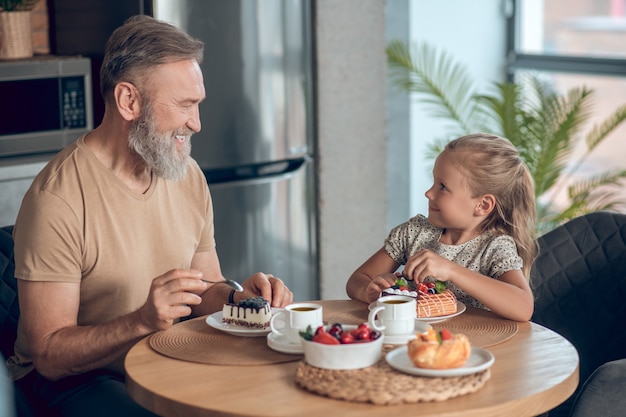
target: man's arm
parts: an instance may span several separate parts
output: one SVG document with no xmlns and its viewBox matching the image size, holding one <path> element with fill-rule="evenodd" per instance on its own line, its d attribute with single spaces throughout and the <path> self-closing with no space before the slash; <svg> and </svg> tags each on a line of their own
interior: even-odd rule
<svg viewBox="0 0 626 417">
<path fill-rule="evenodd" d="M 199 274 L 190 270 L 173 270 L 154 279 L 145 304 L 134 312 L 102 324 L 90 326 L 78 326 L 77 322 L 80 294 L 80 283 L 41 282 L 18 280 L 18 287 L 20 310 L 20 325 L 24 328 L 30 355 L 38 372 L 49 379 L 54 380 L 70 375 L 82 373 L 105 366 L 124 353 L 135 343 L 143 337 L 155 331 L 165 329 L 171 326 L 175 320 L 191 313 L 189 305 L 198 304 L 201 298 L 193 292 L 203 292 L 208 284 L 201 281 Z"/>
</svg>

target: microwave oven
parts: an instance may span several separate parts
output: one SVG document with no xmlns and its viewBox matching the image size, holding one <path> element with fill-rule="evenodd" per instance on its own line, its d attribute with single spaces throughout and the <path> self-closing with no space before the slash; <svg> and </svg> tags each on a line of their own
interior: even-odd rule
<svg viewBox="0 0 626 417">
<path fill-rule="evenodd" d="M 91 63 L 89 58 L 77 57 L 42 56 L 24 60 L 7 61 L 0 60 L 0 100 L 2 104 L 0 112 L 0 158 L 39 154 L 55 153 L 93 128 L 93 113 L 91 73 Z"/>
</svg>

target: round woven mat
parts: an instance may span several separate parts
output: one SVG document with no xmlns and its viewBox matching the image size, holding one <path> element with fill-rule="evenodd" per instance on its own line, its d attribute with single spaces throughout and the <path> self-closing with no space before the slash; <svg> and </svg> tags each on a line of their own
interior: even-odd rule
<svg viewBox="0 0 626 417">
<path fill-rule="evenodd" d="M 448 329 L 453 333 L 462 333 L 466 335 L 470 341 L 471 345 L 484 348 L 504 342 L 514 336 L 518 331 L 519 326 L 517 322 L 501 318 L 486 310 L 475 308 L 473 310 L 473 317 L 464 314 L 454 317 L 443 322 L 433 323 L 432 326 L 435 330 Z M 477 316 L 481 316 L 480 321 L 475 320 Z"/>
<path fill-rule="evenodd" d="M 267 337 L 241 337 L 228 334 L 212 328 L 205 323 L 205 316 L 179 323 L 167 330 L 155 333 L 149 338 L 149 345 L 158 352 L 169 357 L 199 363 L 221 365 L 262 365 L 294 361 L 303 359 L 301 355 L 284 354 L 273 350 L 267 346 Z"/>
<path fill-rule="evenodd" d="M 424 377 L 414 376 L 396 371 L 388 365 L 383 357 L 376 365 L 362 369 L 341 371 L 321 369 L 308 365 L 304 360 L 299 363 L 296 373 L 296 383 L 300 387 L 317 394 L 340 400 L 381 405 L 390 405 L 406 403 L 441 401 L 475 392 L 482 388 L 491 376 L 489 369 L 476 373 L 459 377 Z M 390 350 L 391 346 L 384 346 L 383 354 Z"/>
<path fill-rule="evenodd" d="M 435 330 L 448 329 L 453 333 L 464 333 L 470 341 L 471 345 L 484 348 L 506 341 L 515 335 L 518 331 L 518 323 L 514 321 L 501 318 L 487 310 L 471 307 L 467 307 L 468 310 L 472 309 L 473 317 L 464 313 L 441 322 L 430 324 Z M 328 323 L 357 324 L 367 321 L 369 312 L 366 306 L 364 308 L 337 314 L 329 317 Z M 475 320 L 476 316 L 480 316 L 480 321 Z"/>
</svg>

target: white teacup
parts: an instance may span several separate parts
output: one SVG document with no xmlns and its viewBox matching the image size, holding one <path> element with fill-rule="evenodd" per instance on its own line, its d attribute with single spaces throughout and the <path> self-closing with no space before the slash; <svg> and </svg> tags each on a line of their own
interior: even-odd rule
<svg viewBox="0 0 626 417">
<path fill-rule="evenodd" d="M 270 325 L 273 333 L 286 337 L 288 342 L 297 344 L 301 343 L 299 332 L 306 331 L 307 327 L 311 326 L 313 331 L 323 325 L 322 306 L 314 303 L 295 303 L 286 306 L 284 310 L 279 311 L 273 315 L 270 321 Z M 276 321 L 280 316 L 285 325 L 280 328 L 276 326 Z"/>
<path fill-rule="evenodd" d="M 415 329 L 415 321 L 417 316 L 416 309 L 416 300 L 412 297 L 400 295 L 394 295 L 381 297 L 376 301 L 376 306 L 371 309 L 368 317 L 368 321 L 371 328 L 383 332 L 387 335 L 403 335 L 413 333 Z M 375 318 L 378 314 L 378 319 Z"/>
</svg>

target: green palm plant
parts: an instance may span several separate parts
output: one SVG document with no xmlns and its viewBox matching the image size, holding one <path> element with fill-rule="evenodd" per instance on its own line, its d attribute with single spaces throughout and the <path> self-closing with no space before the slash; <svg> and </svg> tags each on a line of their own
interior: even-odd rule
<svg viewBox="0 0 626 417">
<path fill-rule="evenodd" d="M 528 75 L 516 82 L 493 83 L 493 90 L 487 94 L 478 94 L 466 68 L 457 63 L 444 51 L 439 51 L 425 43 L 411 45 L 394 39 L 386 48 L 389 75 L 394 85 L 407 92 L 416 93 L 423 102 L 430 105 L 433 116 L 447 121 L 445 135 L 431 146 L 428 157 L 434 159 L 449 138 L 476 132 L 489 132 L 508 138 L 519 150 L 535 181 L 535 194 L 537 205 L 537 232 L 541 234 L 570 219 L 589 212 L 604 210 L 615 211 L 624 207 L 624 203 L 617 195 L 617 191 L 626 175 L 626 170 L 608 170 L 584 179 L 575 179 L 575 172 L 601 142 L 626 119 L 626 105 L 621 106 L 602 122 L 591 129 L 584 138 L 586 147 L 582 155 L 573 161 L 574 148 L 582 137 L 581 131 L 591 116 L 593 91 L 585 87 L 573 88 L 563 95 L 555 93 L 535 75 Z M 553 197 L 562 185 L 567 187 L 567 207 L 558 209 Z"/>
</svg>

